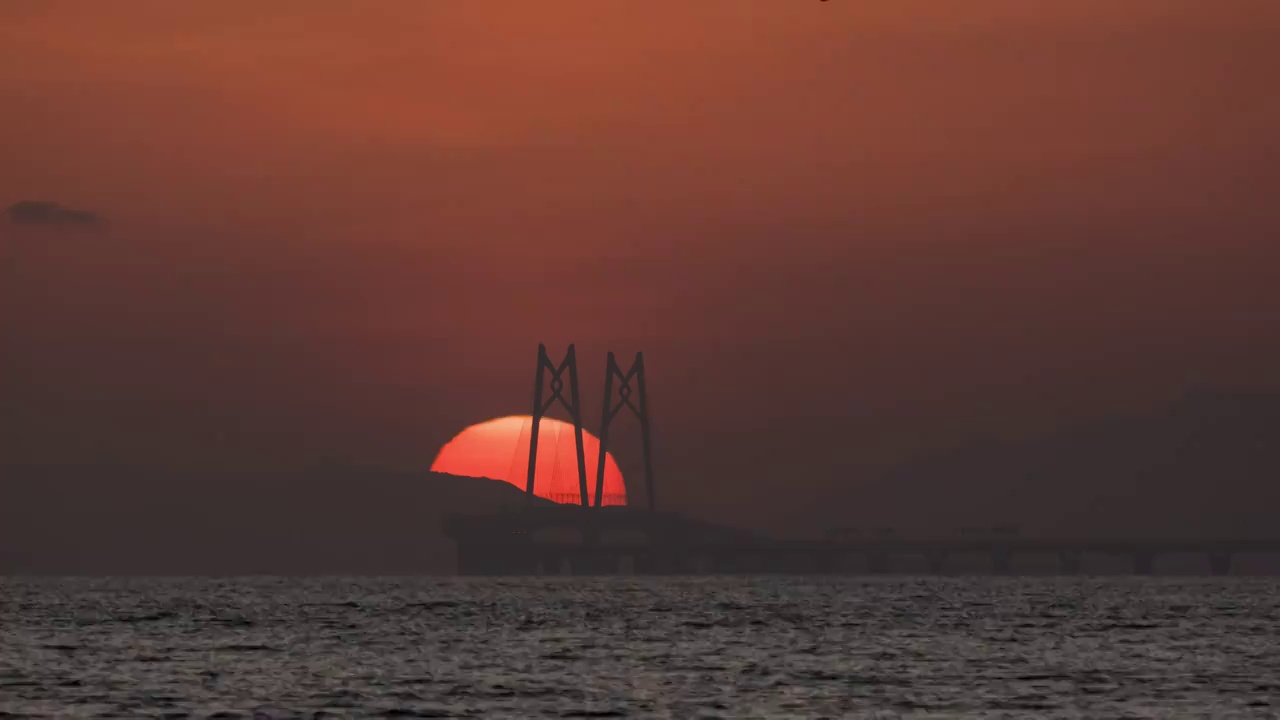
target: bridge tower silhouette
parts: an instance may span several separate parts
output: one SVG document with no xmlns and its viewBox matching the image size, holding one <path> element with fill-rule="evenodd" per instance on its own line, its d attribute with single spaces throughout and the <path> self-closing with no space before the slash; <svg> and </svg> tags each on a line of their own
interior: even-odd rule
<svg viewBox="0 0 1280 720">
<path fill-rule="evenodd" d="M 562 361 L 557 365 L 553 363 L 544 344 L 539 344 L 538 352 L 525 494 L 534 497 L 540 425 L 547 412 L 558 404 L 569 413 L 574 429 L 580 505 L 584 507 L 602 507 L 610 429 L 614 420 L 624 409 L 628 409 L 640 422 L 644 484 L 649 511 L 657 509 L 652 465 L 651 434 L 643 353 L 638 351 L 629 370 L 624 373 L 613 352 L 607 354 L 594 498 L 588 498 L 587 478 L 576 352 L 575 346 L 570 344 Z"/>
<path fill-rule="evenodd" d="M 649 511 L 656 510 L 656 502 L 651 453 L 651 433 L 648 409 L 646 380 L 643 353 L 638 351 L 630 369 L 624 375 L 612 351 L 607 356 L 601 422 L 599 436 L 600 450 L 597 464 L 594 506 L 601 507 L 608 445 L 612 420 L 625 408 L 630 409 L 640 422 L 645 490 Z M 613 384 L 616 377 L 618 383 L 616 392 Z M 633 392 L 632 381 L 636 385 Z"/>
<path fill-rule="evenodd" d="M 544 344 L 539 344 L 537 366 L 535 379 L 532 420 L 526 486 L 526 493 L 532 500 L 534 493 L 540 422 L 545 415 L 557 402 L 567 410 L 573 422 L 575 435 L 577 469 L 579 484 L 580 502 L 583 507 L 588 507 L 588 495 L 578 377 L 575 346 L 570 344 L 561 363 L 557 366 L 552 363 Z M 568 384 L 569 398 L 564 397 L 566 373 Z M 549 388 L 551 397 L 544 399 L 544 387 Z M 550 372 L 550 382 L 545 380 Z"/>
</svg>

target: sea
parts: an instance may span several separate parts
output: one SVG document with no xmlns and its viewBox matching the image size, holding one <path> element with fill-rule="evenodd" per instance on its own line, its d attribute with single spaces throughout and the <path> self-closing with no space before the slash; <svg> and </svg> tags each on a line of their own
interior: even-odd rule
<svg viewBox="0 0 1280 720">
<path fill-rule="evenodd" d="M 223 718 L 1035 718 L 1187 718 L 1280 717 L 1280 580 L 1260 578 L 1151 578 L 809 577 L 764 576 L 652 578 L 116 578 L 0 579 L 0 717 Z"/>
</svg>

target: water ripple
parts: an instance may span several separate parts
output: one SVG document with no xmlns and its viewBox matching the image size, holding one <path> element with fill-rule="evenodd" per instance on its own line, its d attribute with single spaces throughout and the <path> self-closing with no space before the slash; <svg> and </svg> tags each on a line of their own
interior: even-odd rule
<svg viewBox="0 0 1280 720">
<path fill-rule="evenodd" d="M 327 717 L 957 717 L 1273 717 L 1280 708 L 1280 586 L 1271 580 L 909 578 L 453 579 L 118 579 L 0 580 L 0 717 L 322 718 Z"/>
</svg>

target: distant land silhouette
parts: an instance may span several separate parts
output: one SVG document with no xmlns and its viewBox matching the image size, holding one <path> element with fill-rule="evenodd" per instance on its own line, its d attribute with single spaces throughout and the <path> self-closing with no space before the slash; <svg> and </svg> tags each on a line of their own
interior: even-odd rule
<svg viewBox="0 0 1280 720">
<path fill-rule="evenodd" d="M 263 574 L 405 574 L 449 572 L 453 565 L 453 546 L 441 534 L 442 513 L 451 511 L 485 513 L 527 502 L 524 493 L 506 482 L 426 472 L 387 471 L 353 466 L 330 466 L 288 473 L 232 475 L 48 466 L 6 468 L 0 511 L 0 573 L 214 575 Z"/>
<path fill-rule="evenodd" d="M 909 529 L 1006 524 L 1021 526 L 1023 534 L 1044 535 L 1170 536 L 1197 537 L 1219 535 L 1270 536 L 1280 532 L 1274 520 L 1280 503 L 1280 392 L 1193 391 L 1169 407 L 1143 415 L 1104 418 L 1021 440 L 991 440 L 931 454 L 893 468 L 875 481 L 851 488 L 830 504 L 835 507 L 846 501 L 853 508 L 859 494 L 877 498 L 881 522 Z"/>
<path fill-rule="evenodd" d="M 381 574 L 448 573 L 454 569 L 454 549 L 441 530 L 444 513 L 487 513 L 526 502 L 522 491 L 504 482 L 431 473 L 334 464 L 288 472 L 161 471 L 107 467 L 30 466 L 0 468 L 0 573 L 65 574 Z M 1280 449 L 1274 439 L 1280 426 L 1280 393 L 1197 392 L 1166 409 L 1141 416 L 1103 419 L 1023 441 L 994 441 L 928 455 L 874 477 L 850 478 L 809 526 L 819 531 L 867 517 L 905 532 L 952 532 L 968 526 L 1018 525 L 1026 536 L 1273 536 L 1280 499 Z"/>
</svg>

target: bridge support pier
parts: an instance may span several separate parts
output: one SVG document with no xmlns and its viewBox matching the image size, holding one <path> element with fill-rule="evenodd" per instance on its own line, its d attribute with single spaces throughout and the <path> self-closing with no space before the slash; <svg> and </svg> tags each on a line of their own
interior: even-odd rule
<svg viewBox="0 0 1280 720">
<path fill-rule="evenodd" d="M 537 574 L 539 558 L 529 547 L 520 544 L 510 543 L 489 544 L 481 543 L 459 543 L 457 555 L 457 570 L 460 575 L 514 575 Z"/>
<path fill-rule="evenodd" d="M 1142 575 L 1151 575 L 1153 572 L 1155 554 L 1149 551 L 1136 551 L 1133 556 L 1133 570 L 1135 574 Z"/>
<path fill-rule="evenodd" d="M 1060 571 L 1066 575 L 1076 575 L 1080 573 L 1082 564 L 1081 552 L 1065 550 L 1058 553 Z"/>
<path fill-rule="evenodd" d="M 667 546 L 659 546 L 650 555 L 649 574 L 662 575 L 682 575 L 687 573 L 684 556 L 678 549 Z"/>
<path fill-rule="evenodd" d="M 566 557 L 563 552 L 553 549 L 544 549 L 538 552 L 536 573 L 545 576 L 555 576 L 564 574 L 567 569 L 571 570 L 573 566 L 571 560 L 566 568 Z"/>
<path fill-rule="evenodd" d="M 1225 576 L 1230 574 L 1232 563 L 1232 553 L 1229 551 L 1208 552 L 1208 557 L 1211 573 L 1215 576 Z"/>
<path fill-rule="evenodd" d="M 659 574 L 659 562 L 656 551 L 651 550 L 636 553 L 633 560 L 634 572 L 639 575 L 654 575 Z"/>
<path fill-rule="evenodd" d="M 485 546 L 469 544 L 465 545 L 460 544 L 457 553 L 457 572 L 461 575 L 481 575 L 493 572 L 491 561 L 497 556 Z"/>
<path fill-rule="evenodd" d="M 576 576 L 588 576 L 599 574 L 597 564 L 599 559 L 591 547 L 582 547 L 566 553 L 569 559 L 570 570 L 570 574 Z"/>
</svg>

